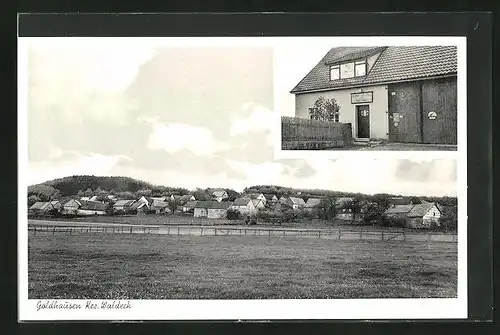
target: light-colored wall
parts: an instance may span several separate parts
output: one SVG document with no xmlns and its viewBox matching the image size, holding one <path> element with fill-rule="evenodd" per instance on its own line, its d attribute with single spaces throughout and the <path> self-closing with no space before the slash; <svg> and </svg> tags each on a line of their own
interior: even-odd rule
<svg viewBox="0 0 500 335">
<path fill-rule="evenodd" d="M 207 217 L 209 218 L 216 219 L 222 218 L 225 216 L 226 212 L 226 210 L 224 209 L 208 209 Z"/>
<path fill-rule="evenodd" d="M 361 88 L 356 88 L 339 90 L 316 92 L 297 94 L 295 98 L 295 116 L 301 118 L 309 119 L 309 108 L 313 106 L 316 100 L 321 96 L 327 99 L 335 98 L 340 107 L 340 112 L 339 121 L 345 123 L 351 123 L 354 138 L 357 138 L 356 105 L 369 105 L 370 111 L 370 138 L 377 139 L 387 139 L 389 130 L 388 127 L 388 96 L 387 85 L 380 85 L 378 86 L 368 86 L 363 88 L 363 92 L 373 91 L 373 102 L 369 103 L 351 104 L 351 93 L 357 93 L 361 92 Z"/>
<path fill-rule="evenodd" d="M 207 209 L 203 208 L 195 208 L 194 211 L 194 217 L 206 217 L 207 215 Z"/>
<path fill-rule="evenodd" d="M 78 209 L 77 212 L 78 215 L 105 215 L 106 213 L 105 211 L 95 210 L 86 210 Z"/>
</svg>

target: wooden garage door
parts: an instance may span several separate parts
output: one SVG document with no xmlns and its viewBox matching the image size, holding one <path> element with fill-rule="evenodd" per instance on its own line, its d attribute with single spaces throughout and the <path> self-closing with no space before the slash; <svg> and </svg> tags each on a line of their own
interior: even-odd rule
<svg viewBox="0 0 500 335">
<path fill-rule="evenodd" d="M 457 144 L 457 83 L 456 78 L 447 78 L 449 79 L 431 80 L 427 80 L 422 83 L 423 126 L 423 143 L 436 144 Z"/>
<path fill-rule="evenodd" d="M 420 143 L 422 141 L 421 134 L 420 87 L 420 83 L 414 82 L 388 85 L 388 98 L 389 108 L 388 112 L 389 122 L 389 141 L 398 142 Z"/>
</svg>

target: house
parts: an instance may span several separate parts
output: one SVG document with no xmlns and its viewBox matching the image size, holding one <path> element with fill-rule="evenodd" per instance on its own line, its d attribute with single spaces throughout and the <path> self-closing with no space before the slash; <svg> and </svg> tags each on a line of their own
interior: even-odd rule
<svg viewBox="0 0 500 335">
<path fill-rule="evenodd" d="M 229 198 L 229 197 L 226 191 L 224 190 L 216 190 L 212 192 L 212 198 L 217 201 L 220 202 L 225 200 Z"/>
<path fill-rule="evenodd" d="M 179 203 L 180 203 L 183 196 L 181 195 L 176 194 L 172 194 L 171 196 L 170 194 L 169 200 L 171 201 L 175 201 Z"/>
<path fill-rule="evenodd" d="M 230 202 L 208 201 L 197 201 L 194 207 L 194 217 L 206 217 L 212 219 L 216 219 L 225 218 L 227 211 L 227 209 L 231 207 L 232 203 Z"/>
<path fill-rule="evenodd" d="M 264 194 L 266 201 L 266 203 L 276 203 L 278 201 L 278 197 L 274 194 L 271 194 L 267 193 L 265 194 Z"/>
<path fill-rule="evenodd" d="M 336 219 L 352 221 L 353 219 L 353 212 L 351 206 L 352 202 L 353 203 L 354 199 L 350 197 L 339 197 L 337 198 L 336 199 L 336 208 L 337 210 Z"/>
<path fill-rule="evenodd" d="M 132 213 L 143 214 L 149 211 L 149 204 L 142 201 L 136 201 L 129 207 L 128 211 Z"/>
<path fill-rule="evenodd" d="M 442 215 L 442 210 L 440 210 L 438 205 L 434 203 L 423 203 L 421 204 L 413 205 L 412 209 L 407 213 L 409 227 L 414 228 L 429 228 L 433 226 L 440 226 L 440 219 Z"/>
<path fill-rule="evenodd" d="M 98 196 L 94 195 L 95 196 L 90 197 L 89 201 L 98 201 Z"/>
<path fill-rule="evenodd" d="M 351 124 L 353 139 L 358 140 L 367 140 L 374 139 L 395 142 L 446 144 L 457 144 L 457 46 L 382 46 L 378 47 L 333 47 L 290 92 L 295 95 L 295 117 L 317 120 L 318 110 L 314 103 L 321 97 L 327 99 L 335 99 L 340 108 L 331 121 Z"/>
<path fill-rule="evenodd" d="M 322 199 L 318 198 L 308 198 L 307 202 L 305 204 L 305 208 L 309 209 L 316 208 L 321 204 Z"/>
<path fill-rule="evenodd" d="M 289 197 L 288 200 L 288 205 L 292 207 L 293 210 L 304 208 L 306 204 L 302 198 L 293 197 Z"/>
<path fill-rule="evenodd" d="M 279 202 L 283 204 L 287 204 L 289 201 L 288 197 L 283 196 L 279 198 Z"/>
<path fill-rule="evenodd" d="M 196 201 L 189 201 L 182 205 L 182 212 L 186 213 L 193 212 L 196 205 Z"/>
<path fill-rule="evenodd" d="M 260 199 L 251 199 L 252 202 L 254 207 L 257 209 L 264 209 L 265 207 L 265 203 Z"/>
<path fill-rule="evenodd" d="M 169 197 L 163 196 L 159 197 L 151 197 L 152 200 L 154 201 L 154 200 L 166 202 Z"/>
<path fill-rule="evenodd" d="M 391 205 L 384 213 L 385 216 L 392 218 L 402 218 L 406 217 L 408 213 L 412 210 L 413 206 L 414 205 L 408 204 L 406 205 Z"/>
<path fill-rule="evenodd" d="M 130 207 L 137 201 L 133 200 L 117 200 L 113 205 L 113 211 L 115 212 L 119 212 L 124 213 L 129 212 L 131 208 Z"/>
<path fill-rule="evenodd" d="M 241 213 L 244 214 L 250 214 L 255 212 L 256 210 L 254 203 L 251 198 L 236 198 L 231 207 L 231 209 L 237 210 Z"/>
<path fill-rule="evenodd" d="M 260 193 L 249 193 L 244 197 L 247 197 L 251 199 L 254 199 L 259 200 L 265 205 L 267 200 L 264 194 Z"/>
<path fill-rule="evenodd" d="M 28 213 L 31 215 L 47 215 L 51 214 L 51 212 L 55 211 L 59 212 L 62 208 L 62 206 L 59 201 L 53 200 L 55 201 L 45 202 L 37 202 L 35 203 L 29 208 Z"/>
<path fill-rule="evenodd" d="M 183 205 L 184 204 L 188 202 L 192 202 L 197 200 L 196 199 L 193 195 L 189 194 L 185 195 L 184 195 L 180 197 L 180 201 Z"/>
<path fill-rule="evenodd" d="M 70 200 L 64 204 L 61 213 L 64 215 L 76 215 L 78 214 L 78 210 L 82 205 L 81 201 L 73 199 L 71 200 Z"/>
<path fill-rule="evenodd" d="M 157 214 L 163 214 L 168 212 L 168 204 L 166 201 L 160 200 L 156 198 L 152 198 L 152 203 L 150 207 L 150 210 Z"/>
<path fill-rule="evenodd" d="M 80 205 L 78 209 L 77 207 L 76 215 L 84 216 L 93 215 L 106 215 L 106 206 L 108 205 L 99 202 L 89 201 L 79 201 Z"/>
</svg>

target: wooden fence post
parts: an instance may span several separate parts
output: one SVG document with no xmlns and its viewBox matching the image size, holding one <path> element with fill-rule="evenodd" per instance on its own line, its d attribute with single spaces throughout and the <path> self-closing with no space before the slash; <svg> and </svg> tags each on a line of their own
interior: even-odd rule
<svg viewBox="0 0 500 335">
<path fill-rule="evenodd" d="M 404 230 L 403 233 L 403 241 L 406 241 L 406 236 Z"/>
<path fill-rule="evenodd" d="M 322 237 L 321 236 L 321 230 L 319 230 L 318 233 L 318 238 Z"/>
<path fill-rule="evenodd" d="M 34 235 L 36 235 L 36 226 L 34 226 L 33 233 L 34 231 Z"/>
<path fill-rule="evenodd" d="M 338 240 L 342 239 L 341 238 L 341 230 L 339 227 L 338 232 Z"/>
<path fill-rule="evenodd" d="M 271 232 L 270 228 L 268 232 L 269 234 L 269 239 L 271 236 Z"/>
<path fill-rule="evenodd" d="M 70 235 L 72 235 L 72 227 L 70 227 L 69 234 Z"/>
<path fill-rule="evenodd" d="M 177 230 L 177 236 L 181 235 L 180 234 L 180 228 L 178 225 Z"/>
<path fill-rule="evenodd" d="M 384 233 L 382 230 L 381 235 L 381 239 L 383 242 L 384 238 Z"/>
<path fill-rule="evenodd" d="M 130 227 L 130 234 L 132 234 L 133 228 L 134 227 Z"/>
<path fill-rule="evenodd" d="M 53 235 L 55 235 L 55 226 L 53 226 Z"/>
<path fill-rule="evenodd" d="M 217 236 L 217 228 L 214 228 L 214 236 Z"/>
<path fill-rule="evenodd" d="M 364 239 L 363 238 L 363 229 L 361 229 L 360 232 L 360 240 Z"/>
<path fill-rule="evenodd" d="M 200 236 L 203 236 L 203 225 L 201 228 Z"/>
</svg>

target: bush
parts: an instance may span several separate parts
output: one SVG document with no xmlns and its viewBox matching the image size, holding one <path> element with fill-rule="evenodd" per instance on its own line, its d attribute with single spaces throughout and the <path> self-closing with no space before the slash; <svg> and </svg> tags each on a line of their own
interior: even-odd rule
<svg viewBox="0 0 500 335">
<path fill-rule="evenodd" d="M 228 209 L 227 211 L 226 218 L 230 220 L 234 220 L 242 218 L 241 217 L 241 212 L 239 210 L 235 209 Z"/>
<path fill-rule="evenodd" d="M 246 223 L 244 224 L 251 225 L 256 225 L 257 223 L 257 221 L 255 216 L 247 215 L 244 221 Z"/>
<path fill-rule="evenodd" d="M 406 218 L 402 217 L 394 217 L 382 216 L 381 220 L 381 224 L 382 226 L 391 227 L 397 227 L 401 228 L 406 227 L 408 226 L 408 222 Z"/>
</svg>

